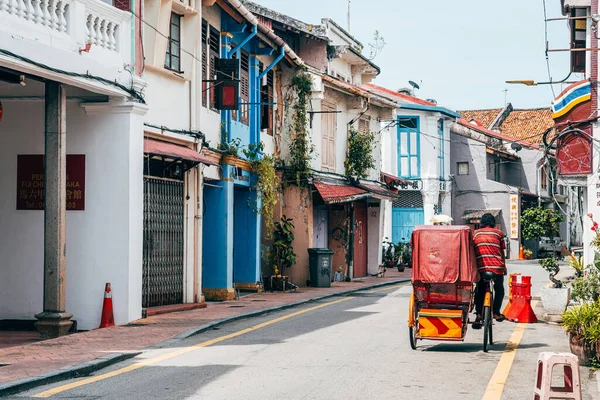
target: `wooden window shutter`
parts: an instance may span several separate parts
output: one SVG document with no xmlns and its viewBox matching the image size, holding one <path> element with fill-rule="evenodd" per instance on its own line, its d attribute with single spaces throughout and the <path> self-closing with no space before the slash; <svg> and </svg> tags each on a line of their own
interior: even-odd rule
<svg viewBox="0 0 600 400">
<path fill-rule="evenodd" d="M 337 128 L 337 119 L 336 108 L 333 104 L 323 103 L 321 109 L 323 112 L 321 115 L 321 125 L 322 143 L 321 160 L 322 168 L 326 169 L 330 171 L 335 171 L 335 140 Z"/>
<path fill-rule="evenodd" d="M 240 120 L 243 124 L 248 125 L 249 123 L 249 104 L 248 106 L 249 98 L 249 54 L 242 50 L 241 55 L 241 60 L 240 77 L 241 85 L 240 92 L 241 102 L 240 109 L 241 111 Z"/>
<path fill-rule="evenodd" d="M 207 108 L 207 91 L 208 83 L 203 81 L 209 79 L 207 75 L 208 69 L 208 55 L 207 51 L 208 47 L 208 24 L 206 20 L 202 19 L 202 81 L 202 106 Z"/>
<path fill-rule="evenodd" d="M 266 85 L 262 85 L 261 96 L 261 103 L 263 103 L 261 107 L 261 130 L 267 130 L 267 134 L 273 136 L 273 121 L 274 105 L 266 103 L 274 103 L 274 74 L 272 69 L 266 75 L 267 80 Z"/>
<path fill-rule="evenodd" d="M 215 69 L 216 61 L 219 57 L 220 43 L 220 32 L 214 27 L 210 26 L 209 33 L 209 57 L 210 61 L 209 72 L 209 79 L 214 79 L 216 73 Z M 214 86 L 211 82 L 211 86 L 209 92 L 209 98 L 210 108 L 216 111 L 215 99 Z"/>
</svg>

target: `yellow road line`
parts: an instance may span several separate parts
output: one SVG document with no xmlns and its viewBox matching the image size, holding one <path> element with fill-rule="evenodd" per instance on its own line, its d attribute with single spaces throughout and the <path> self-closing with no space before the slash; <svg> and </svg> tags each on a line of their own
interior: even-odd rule
<svg viewBox="0 0 600 400">
<path fill-rule="evenodd" d="M 353 299 L 352 297 L 348 297 L 326 303 L 279 317 L 256 325 L 233 333 L 216 338 L 188 347 L 171 352 L 113 371 L 100 375 L 84 379 L 48 390 L 32 396 L 35 398 L 47 398 L 62 392 L 70 390 L 136 370 L 193 351 L 199 348 L 210 346 L 223 341 L 244 335 L 271 325 L 312 311 Z"/>
<path fill-rule="evenodd" d="M 517 349 L 523 337 L 526 328 L 528 324 L 526 323 L 518 323 L 511 336 L 491 378 L 482 399 L 485 400 L 500 400 L 513 363 L 515 358 Z M 538 303 L 538 299 L 531 302 L 531 306 L 534 310 Z M 547 288 L 553 285 L 550 281 L 545 287 Z M 538 293 L 535 297 L 538 297 L 542 294 Z"/>
</svg>

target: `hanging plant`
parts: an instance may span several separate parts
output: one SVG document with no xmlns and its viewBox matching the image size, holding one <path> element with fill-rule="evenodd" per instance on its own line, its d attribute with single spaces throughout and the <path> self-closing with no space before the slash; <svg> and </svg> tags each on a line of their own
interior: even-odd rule
<svg viewBox="0 0 600 400">
<path fill-rule="evenodd" d="M 280 190 L 280 182 L 276 172 L 274 158 L 270 155 L 264 155 L 260 157 L 264 148 L 263 142 L 257 145 L 250 144 L 247 149 L 242 150 L 249 162 L 252 170 L 257 176 L 256 182 L 253 187 L 260 195 L 260 208 L 257 204 L 255 208 L 262 216 L 265 226 L 265 235 L 270 239 L 274 229 L 274 208 L 277 203 Z"/>
<path fill-rule="evenodd" d="M 348 142 L 348 150 L 346 159 L 344 163 L 346 175 L 349 177 L 366 178 L 370 169 L 375 167 L 375 159 L 373 155 L 373 151 L 375 142 L 375 134 L 368 132 L 369 133 L 359 132 L 351 126 Z"/>
<path fill-rule="evenodd" d="M 296 101 L 294 107 L 294 111 L 289 133 L 291 138 L 289 164 L 286 169 L 286 181 L 294 182 L 299 186 L 305 186 L 311 173 L 310 168 L 310 161 L 315 148 L 310 142 L 307 126 L 308 125 L 307 108 L 312 89 L 312 79 L 310 75 L 304 71 L 300 71 L 291 78 L 291 87 L 295 92 Z"/>
</svg>

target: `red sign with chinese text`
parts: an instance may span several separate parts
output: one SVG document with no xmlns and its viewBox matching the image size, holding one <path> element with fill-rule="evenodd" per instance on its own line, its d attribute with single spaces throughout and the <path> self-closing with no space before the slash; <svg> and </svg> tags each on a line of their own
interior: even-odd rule
<svg viewBox="0 0 600 400">
<path fill-rule="evenodd" d="M 17 155 L 17 210 L 44 210 L 44 155 Z M 66 210 L 85 210 L 85 155 L 67 155 L 66 170 L 67 177 L 66 190 Z"/>
</svg>

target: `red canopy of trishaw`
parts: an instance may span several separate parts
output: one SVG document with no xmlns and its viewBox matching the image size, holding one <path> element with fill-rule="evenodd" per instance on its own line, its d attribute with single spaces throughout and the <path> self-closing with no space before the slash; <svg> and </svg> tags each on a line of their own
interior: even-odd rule
<svg viewBox="0 0 600 400">
<path fill-rule="evenodd" d="M 471 228 L 464 226 L 445 226 L 433 225 L 431 226 L 417 226 L 412 233 L 411 241 L 413 248 L 412 271 L 412 282 L 419 281 L 425 283 L 445 283 L 468 282 L 477 282 L 479 278 L 473 244 Z"/>
</svg>

